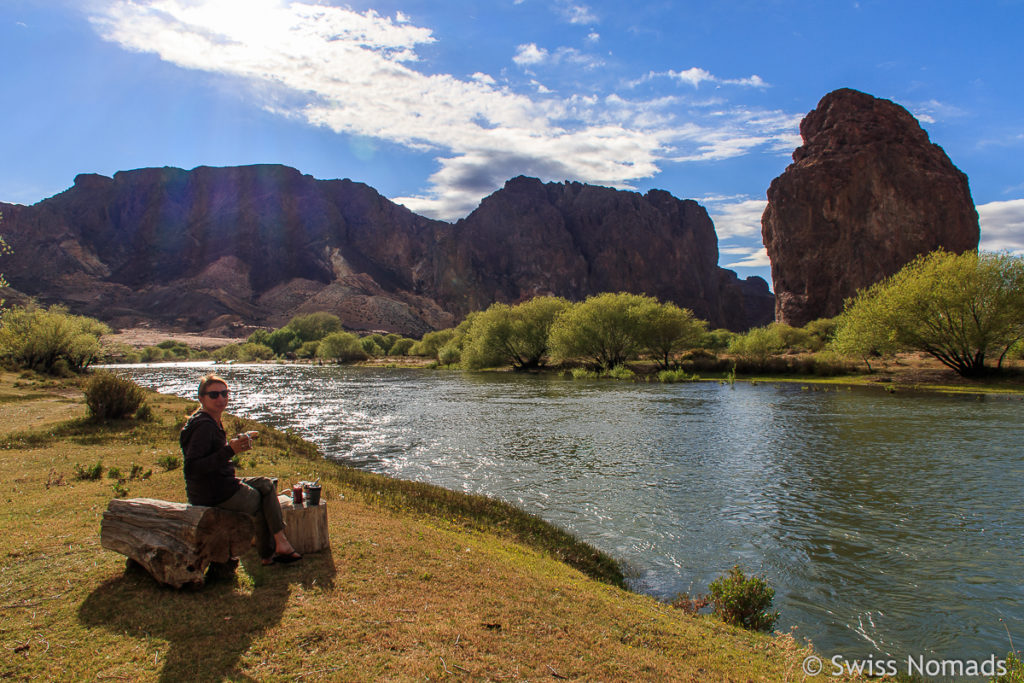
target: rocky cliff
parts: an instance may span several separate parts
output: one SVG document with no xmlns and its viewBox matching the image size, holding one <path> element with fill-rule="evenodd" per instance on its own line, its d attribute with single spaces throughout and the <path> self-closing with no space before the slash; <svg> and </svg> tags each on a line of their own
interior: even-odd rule
<svg viewBox="0 0 1024 683">
<path fill-rule="evenodd" d="M 369 186 L 347 180 L 319 181 L 284 166 L 264 165 L 232 168 L 143 169 L 107 176 L 79 175 L 71 189 L 32 206 L 1 205 L 3 232 L 15 253 L 5 259 L 4 271 L 13 288 L 45 303 L 64 302 L 75 311 L 125 326 L 146 322 L 188 330 L 224 331 L 245 325 L 280 325 L 297 313 L 325 310 L 338 315 L 349 329 L 394 331 L 412 335 L 447 326 L 495 301 L 518 302 L 540 293 L 578 299 L 603 291 L 642 292 L 689 307 L 714 325 L 741 329 L 771 320 L 771 296 L 760 277 L 740 282 L 734 273 L 717 268 L 717 238 L 704 208 L 656 190 L 643 195 L 572 183 L 548 184 L 519 177 L 485 200 L 474 213 L 454 225 L 421 217 L 385 199 Z"/>
<path fill-rule="evenodd" d="M 762 223 L 762 234 L 771 263 L 777 320 L 796 326 L 841 312 L 844 299 L 899 270 L 917 255 L 941 248 L 957 252 L 978 248 L 979 225 L 966 176 L 955 167 L 940 146 L 934 144 L 911 114 L 895 103 L 847 88 L 827 94 L 799 125 L 804 144 L 793 152 L 794 163 L 771 183 Z"/>
</svg>

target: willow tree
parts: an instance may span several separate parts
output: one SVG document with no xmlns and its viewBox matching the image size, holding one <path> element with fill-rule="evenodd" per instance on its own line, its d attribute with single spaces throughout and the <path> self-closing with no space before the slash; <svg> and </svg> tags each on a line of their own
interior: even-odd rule
<svg viewBox="0 0 1024 683">
<path fill-rule="evenodd" d="M 1008 351 L 1024 337 L 1024 259 L 1005 253 L 967 253 L 957 255 L 940 250 L 917 258 L 891 277 L 866 289 L 847 301 L 844 311 L 839 318 L 832 348 L 841 353 L 867 356 L 873 352 L 883 353 L 910 350 L 926 352 L 964 377 L 979 376 L 987 371 L 986 361 L 998 356 L 996 367 L 1000 369 Z"/>
<path fill-rule="evenodd" d="M 690 309 L 682 308 L 670 302 L 660 303 L 651 298 L 639 307 L 634 314 L 637 319 L 637 332 L 640 343 L 662 369 L 669 369 L 674 355 L 681 350 L 698 346 L 707 330 L 707 323 L 697 318 Z"/>
<path fill-rule="evenodd" d="M 468 331 L 463 349 L 462 360 L 468 368 L 479 368 L 507 364 L 518 370 L 541 367 L 545 362 L 549 353 L 549 335 L 554 319 L 571 305 L 563 298 L 551 296 L 540 296 L 523 303 L 512 306 L 502 303 L 495 303 L 475 317 Z"/>
</svg>

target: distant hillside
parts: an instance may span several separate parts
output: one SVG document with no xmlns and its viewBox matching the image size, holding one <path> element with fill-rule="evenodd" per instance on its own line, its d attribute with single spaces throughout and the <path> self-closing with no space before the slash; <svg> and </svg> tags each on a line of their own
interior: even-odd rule
<svg viewBox="0 0 1024 683">
<path fill-rule="evenodd" d="M 297 313 L 324 310 L 337 314 L 349 329 L 394 331 L 412 336 L 454 324 L 468 313 L 497 301 L 517 302 L 541 293 L 579 299 L 603 291 L 642 292 L 692 309 L 713 326 L 740 330 L 771 321 L 775 302 L 763 278 L 738 279 L 734 272 L 718 268 L 717 235 L 704 207 L 659 190 L 641 194 L 575 183 L 554 184 L 519 176 L 485 199 L 474 213 L 454 225 L 425 218 L 385 199 L 371 187 L 348 180 L 318 180 L 282 165 L 220 168 L 150 168 L 116 173 L 114 177 L 79 175 L 69 190 L 31 206 L 0 204 L 3 220 L 0 230 L 14 250 L 2 267 L 13 289 L 46 303 L 65 302 L 71 309 L 124 327 L 147 323 L 193 331 L 228 331 L 247 325 L 280 325 Z"/>
</svg>

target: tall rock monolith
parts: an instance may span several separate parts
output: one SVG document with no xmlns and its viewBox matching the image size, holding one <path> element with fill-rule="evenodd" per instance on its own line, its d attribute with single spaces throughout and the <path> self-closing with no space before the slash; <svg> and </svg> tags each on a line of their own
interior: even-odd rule
<svg viewBox="0 0 1024 683">
<path fill-rule="evenodd" d="M 771 265 L 776 304 L 776 320 L 795 326 L 840 313 L 845 299 L 892 274 L 920 254 L 941 248 L 958 253 L 978 248 L 979 222 L 965 174 L 959 171 L 907 110 L 893 102 L 850 89 L 841 89 L 827 94 L 799 125 L 804 144 L 793 152 L 794 162 L 772 182 L 767 192 L 768 204 L 762 218 L 762 233 Z"/>
</svg>

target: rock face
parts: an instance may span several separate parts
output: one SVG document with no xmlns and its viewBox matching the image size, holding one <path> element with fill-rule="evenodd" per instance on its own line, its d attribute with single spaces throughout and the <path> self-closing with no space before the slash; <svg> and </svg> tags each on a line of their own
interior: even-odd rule
<svg viewBox="0 0 1024 683">
<path fill-rule="evenodd" d="M 966 176 L 955 167 L 940 146 L 931 143 L 927 134 L 907 111 L 893 102 L 844 88 L 826 95 L 799 125 L 804 144 L 793 152 L 794 163 L 771 183 L 762 223 L 762 234 L 771 263 L 777 320 L 799 327 L 814 319 L 838 315 L 846 298 L 892 274 L 916 256 L 941 248 L 958 253 L 978 248 L 979 225 Z"/>
<path fill-rule="evenodd" d="M 369 186 L 347 180 L 319 181 L 284 166 L 264 165 L 232 168 L 143 169 L 107 176 L 79 175 L 71 189 L 32 206 L 1 205 L 2 231 L 15 252 L 4 259 L 3 270 L 15 291 L 48 303 L 65 303 L 75 312 L 95 316 L 121 327 L 149 322 L 190 331 L 240 332 L 248 325 L 282 325 L 295 314 L 322 310 L 337 314 L 348 329 L 393 331 L 410 336 L 453 325 L 464 316 L 495 301 L 518 302 L 541 293 L 577 299 L 606 290 L 645 293 L 689 307 L 715 325 L 741 329 L 770 320 L 772 296 L 762 278 L 739 281 L 735 274 L 717 267 L 717 238 L 704 208 L 659 191 L 639 194 L 577 184 L 544 184 L 535 179 L 515 178 L 455 225 L 421 217 L 385 199 Z"/>
</svg>

